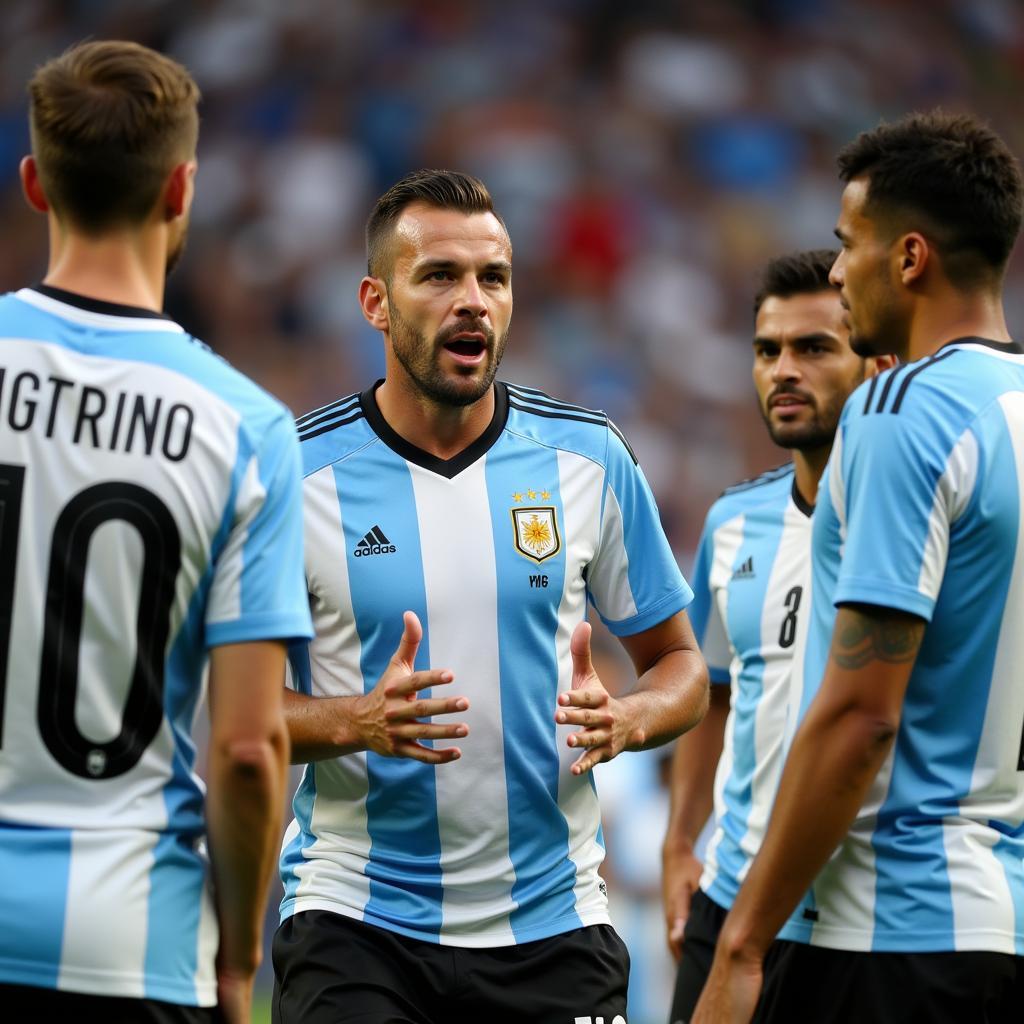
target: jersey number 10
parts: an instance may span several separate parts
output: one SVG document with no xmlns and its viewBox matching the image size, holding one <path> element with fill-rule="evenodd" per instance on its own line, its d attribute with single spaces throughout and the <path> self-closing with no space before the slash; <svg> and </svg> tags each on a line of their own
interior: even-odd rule
<svg viewBox="0 0 1024 1024">
<path fill-rule="evenodd" d="M 181 555 L 179 530 L 168 508 L 156 494 L 136 484 L 123 481 L 109 481 L 88 486 L 69 500 L 57 517 L 50 543 L 36 718 L 42 738 L 51 755 L 68 771 L 83 778 L 108 779 L 124 774 L 136 764 L 159 730 L 163 719 L 164 668 L 170 616 Z M 128 523 L 138 532 L 144 553 L 136 622 L 135 658 L 118 734 L 106 742 L 96 742 L 81 733 L 75 717 L 79 680 L 79 659 L 89 544 L 98 527 L 117 519 Z M 0 463 L 0 751 L 3 745 L 4 708 L 16 584 L 17 558 L 26 467 Z"/>
</svg>

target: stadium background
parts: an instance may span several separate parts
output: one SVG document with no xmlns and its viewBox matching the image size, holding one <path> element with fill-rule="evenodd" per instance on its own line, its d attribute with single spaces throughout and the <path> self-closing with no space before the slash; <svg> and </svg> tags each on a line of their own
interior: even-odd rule
<svg viewBox="0 0 1024 1024">
<path fill-rule="evenodd" d="M 723 487 L 784 460 L 765 437 L 749 380 L 751 298 L 762 263 L 783 250 L 830 245 L 839 192 L 833 161 L 838 146 L 880 118 L 937 105 L 980 113 L 1024 155 L 1024 4 L 1014 0 L 736 0 L 668 3 L 657 0 L 287 0 L 7 0 L 0 13 L 0 290 L 39 280 L 45 271 L 45 230 L 19 197 L 16 162 L 27 149 L 25 82 L 35 66 L 82 37 L 135 39 L 174 55 L 191 69 L 204 92 L 198 190 L 187 252 L 168 289 L 168 311 L 299 413 L 363 386 L 383 368 L 380 340 L 361 320 L 354 292 L 364 268 L 362 227 L 374 198 L 405 171 L 421 166 L 451 166 L 478 174 L 490 186 L 514 243 L 516 313 L 502 376 L 611 413 L 633 444 L 651 481 L 680 563 L 688 570 L 704 512 Z M 660 782 L 663 752 L 628 756 L 599 770 L 615 920 L 634 954 L 630 1024 L 662 1024 L 670 979 L 658 893 L 665 795 Z M 1011 331 L 1024 335 L 1024 257 L 1017 253 L 1008 278 L 1007 309 Z M 614 677 L 622 663 L 616 647 L 605 647 L 605 672 Z"/>
</svg>

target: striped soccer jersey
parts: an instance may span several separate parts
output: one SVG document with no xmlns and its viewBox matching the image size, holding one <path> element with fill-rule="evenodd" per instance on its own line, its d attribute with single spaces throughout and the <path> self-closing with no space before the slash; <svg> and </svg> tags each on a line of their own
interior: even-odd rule
<svg viewBox="0 0 1024 1024">
<path fill-rule="evenodd" d="M 310 636 L 310 622 L 301 569 L 301 493 L 298 446 L 289 412 L 165 317 L 40 286 L 0 298 L 0 879 L 0 982 L 193 1005 L 214 1004 L 217 925 L 205 878 L 203 794 L 190 729 L 201 694 L 207 647 L 251 640 Z"/>
<path fill-rule="evenodd" d="M 895 368 L 858 389 L 847 402 L 819 498 L 813 532 L 813 598 L 802 672 L 794 672 L 794 701 L 803 716 L 825 670 L 837 604 L 864 603 L 910 612 L 928 622 L 907 690 L 896 740 L 848 834 L 781 935 L 840 950 L 913 952 L 974 950 L 1024 954 L 1024 690 L 1020 673 L 1024 658 L 1024 348 L 968 338 L 946 345 L 931 357 Z"/>
<path fill-rule="evenodd" d="M 708 845 L 700 888 L 721 907 L 730 908 L 762 840 L 781 771 L 791 665 L 799 618 L 809 606 L 811 511 L 796 488 L 792 463 L 727 490 L 709 510 L 700 542 L 693 574 L 694 601 L 690 612 L 694 628 L 709 668 L 712 684 L 732 684 L 731 705 L 715 783 L 716 827 Z"/>
<path fill-rule="evenodd" d="M 654 626 L 681 610 L 693 597 L 668 547 L 649 488 L 626 443 L 605 415 L 552 400 L 538 391 L 497 383 L 493 421 L 481 437 L 453 460 L 441 461 L 406 442 L 385 423 L 371 389 L 299 419 L 305 476 L 306 574 L 317 637 L 293 659 L 297 687 L 316 696 L 359 695 L 373 689 L 400 641 L 403 610 L 415 610 L 425 629 L 415 668 L 450 667 L 456 679 L 445 691 L 470 699 L 460 761 L 438 767 L 362 752 L 306 766 L 282 852 L 283 917 L 316 908 L 339 913 L 418 939 L 467 947 L 493 947 L 525 942 L 608 920 L 606 895 L 598 871 L 604 853 L 593 777 L 568 770 L 579 754 L 565 743 L 572 727 L 555 725 L 556 698 L 571 682 L 570 636 L 590 601 L 615 635 L 630 635 Z"/>
</svg>

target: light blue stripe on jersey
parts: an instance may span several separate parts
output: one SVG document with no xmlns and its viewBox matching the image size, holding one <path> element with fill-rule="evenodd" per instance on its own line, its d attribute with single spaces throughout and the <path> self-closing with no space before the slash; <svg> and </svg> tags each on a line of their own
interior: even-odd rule
<svg viewBox="0 0 1024 1024">
<path fill-rule="evenodd" d="M 145 998 L 173 1002 L 183 1002 L 183 997 L 198 1001 L 198 995 L 194 991 L 185 996 L 181 988 L 187 978 L 194 978 L 197 973 L 201 900 L 204 886 L 205 866 L 187 837 L 164 832 L 159 838 L 154 849 L 154 865 L 149 878 L 151 888 L 148 903 L 148 929 L 145 962 Z"/>
<path fill-rule="evenodd" d="M 959 678 L 970 681 L 971 701 L 942 701 L 931 691 L 919 695 L 913 680 L 908 688 L 887 797 L 879 811 L 874 842 L 876 852 L 875 951 L 895 951 L 906 947 L 902 934 L 908 920 L 950 949 L 955 949 L 954 916 L 944 840 L 943 817 L 957 813 L 959 802 L 971 792 L 971 782 L 989 700 L 1002 617 L 990 613 L 1005 606 L 1013 565 L 1008 553 L 1016 550 L 1020 500 L 1015 458 L 1002 415 L 996 407 L 994 419 L 978 420 L 980 461 L 974 494 L 964 513 L 965 521 L 977 521 L 979 495 L 985 494 L 987 506 L 999 509 L 1003 532 L 1000 545 L 991 545 L 991 530 L 981 534 L 981 544 L 962 543 L 950 556 L 959 560 L 947 564 L 947 578 L 953 574 L 961 588 L 977 588 L 977 594 L 962 593 L 962 603 L 977 613 L 959 625 L 966 635 L 960 649 Z M 926 632 L 918 658 L 918 666 L 935 664 L 935 656 L 948 646 L 944 629 Z M 905 809 L 916 804 L 924 820 L 909 828 Z M 929 884 L 921 885 L 919 876 L 922 864 L 931 865 Z M 937 877 L 938 865 L 943 865 L 943 879 Z M 919 763 L 926 752 L 927 766 Z"/>
<path fill-rule="evenodd" d="M 418 671 L 430 669 L 429 630 L 416 505 L 409 469 L 406 462 L 381 446 L 373 491 L 353 480 L 343 463 L 333 469 L 345 533 L 348 576 L 355 622 L 361 645 L 361 670 L 366 694 L 374 688 L 398 646 L 404 629 L 401 615 L 378 615 L 379 595 L 403 594 L 403 607 L 415 611 L 424 627 L 415 667 Z M 368 784 L 366 806 L 370 850 L 365 872 L 370 881 L 370 896 L 364 911 L 365 918 L 393 925 L 406 920 L 419 933 L 440 931 L 442 921 L 441 848 L 434 772 L 415 760 L 387 758 L 368 750 L 366 758 Z M 389 539 L 403 550 L 404 560 L 360 557 L 353 555 L 369 524 L 377 523 L 383 498 L 387 500 Z M 408 574 L 409 561 L 421 566 L 418 576 Z"/>
<path fill-rule="evenodd" d="M 30 984 L 47 988 L 56 988 L 60 968 L 71 857 L 71 831 L 36 828 L 0 823 L 0 879 L 4 888 L 4 898 L 0 903 L 0 979 L 15 984 Z"/>
<path fill-rule="evenodd" d="M 722 798 L 727 812 L 721 824 L 725 837 L 715 850 L 723 883 L 728 879 L 738 881 L 747 859 L 740 847 L 753 806 L 752 782 L 757 760 L 755 736 L 757 721 L 756 711 L 763 689 L 764 657 L 758 654 L 749 658 L 743 666 L 741 677 L 733 697 L 734 732 L 733 737 L 733 765 L 729 782 L 743 780 L 740 785 L 726 784 Z M 736 637 L 750 632 L 750 623 L 756 623 L 759 635 L 767 590 L 783 530 L 784 516 L 780 514 L 751 529 L 752 522 L 745 522 L 744 537 L 733 562 L 734 572 L 750 558 L 758 567 L 757 575 L 744 586 L 731 588 L 727 610 L 729 635 Z M 723 892 L 718 898 L 725 897 L 730 905 L 736 894 Z M 783 509 L 789 501 L 789 483 L 787 479 Z M 715 899 L 715 884 L 709 893 Z"/>
<path fill-rule="evenodd" d="M 993 851 L 1005 870 L 1013 900 L 1016 937 L 1015 944 L 1015 953 L 1019 956 L 1024 955 L 1024 826 L 1012 836 L 1008 836 L 995 843 Z M 992 823 L 994 828 L 998 823 Z"/>
<path fill-rule="evenodd" d="M 316 840 L 316 836 L 311 830 L 312 813 L 316 797 L 315 766 L 309 763 L 305 768 L 299 785 L 292 800 L 292 808 L 295 819 L 299 826 L 299 831 L 281 853 L 281 874 L 284 891 L 282 907 L 290 906 L 290 901 L 295 900 L 300 882 L 300 877 L 297 870 L 306 860 L 304 853 Z"/>
<path fill-rule="evenodd" d="M 575 866 L 568 856 L 568 825 L 558 806 L 559 763 L 554 715 L 557 704 L 558 668 L 555 641 L 558 625 L 558 601 L 536 603 L 513 598 L 509 587 L 498 587 L 500 693 L 509 825 L 509 855 L 515 874 L 511 895 L 518 905 L 509 918 L 517 941 L 529 941 L 543 925 L 575 916 Z M 530 446 L 514 459 L 489 457 L 485 468 L 489 503 L 492 508 L 506 508 L 510 496 L 532 481 L 553 482 L 559 481 L 558 455 L 554 449 Z M 515 578 L 529 562 L 508 543 L 509 524 L 500 516 L 492 516 L 497 579 Z M 549 577 L 547 590 L 557 596 L 563 592 L 565 569 L 565 537 L 560 552 L 529 570 Z M 544 502 L 555 507 L 558 526 L 564 530 L 564 518 L 559 489 L 552 489 L 552 497 Z M 529 652 L 528 664 L 523 662 L 523 651 Z"/>
</svg>

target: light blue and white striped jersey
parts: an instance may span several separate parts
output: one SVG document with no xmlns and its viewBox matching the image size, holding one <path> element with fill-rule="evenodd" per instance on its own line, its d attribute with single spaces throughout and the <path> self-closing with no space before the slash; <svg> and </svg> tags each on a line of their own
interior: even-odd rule
<svg viewBox="0 0 1024 1024">
<path fill-rule="evenodd" d="M 781 935 L 827 947 L 865 951 L 987 951 L 1024 954 L 1024 687 L 1021 675 L 1024 653 L 1024 349 L 967 338 L 945 346 L 929 358 L 893 369 L 858 389 L 848 401 L 819 496 L 813 533 L 813 600 L 802 672 L 793 672 L 802 717 L 825 671 L 837 604 L 860 602 L 911 612 L 928 622 L 907 691 L 897 738 L 847 836 Z"/>
<path fill-rule="evenodd" d="M 694 600 L 690 613 L 697 638 L 708 664 L 712 684 L 731 684 L 731 705 L 715 781 L 716 828 L 708 844 L 700 888 L 721 907 L 730 908 L 762 841 L 781 772 L 792 657 L 799 618 L 809 606 L 811 511 L 796 489 L 792 463 L 727 490 L 708 511 L 693 573 Z"/>
<path fill-rule="evenodd" d="M 165 317 L 40 286 L 0 298 L 0 879 L 0 982 L 204 1006 L 216 1002 L 217 925 L 205 875 L 203 785 L 194 772 L 195 750 L 190 734 L 209 646 L 253 640 L 310 636 L 310 622 L 301 569 L 301 490 L 297 441 L 288 411 Z"/>
<path fill-rule="evenodd" d="M 629 448 L 605 415 L 558 402 L 534 390 L 497 383 L 494 418 L 482 436 L 453 460 L 440 460 L 414 447 L 391 430 L 378 409 L 373 388 L 299 419 L 305 473 L 306 574 L 317 638 L 293 660 L 299 690 L 318 696 L 360 695 L 373 689 L 401 639 L 403 610 L 415 610 L 425 630 L 415 667 L 449 667 L 456 677 L 449 690 L 470 700 L 460 761 L 438 767 L 362 752 L 308 765 L 297 793 L 282 855 L 283 917 L 311 909 L 332 911 L 418 939 L 466 947 L 494 947 L 529 941 L 608 920 L 606 894 L 598 872 L 603 856 L 598 803 L 591 775 L 573 776 L 569 769 L 580 753 L 565 744 L 572 727 L 554 724 L 557 698 L 571 683 L 570 636 L 591 601 L 613 633 L 626 636 L 654 626 L 683 609 L 693 597 L 669 549 L 651 492 Z"/>
</svg>

